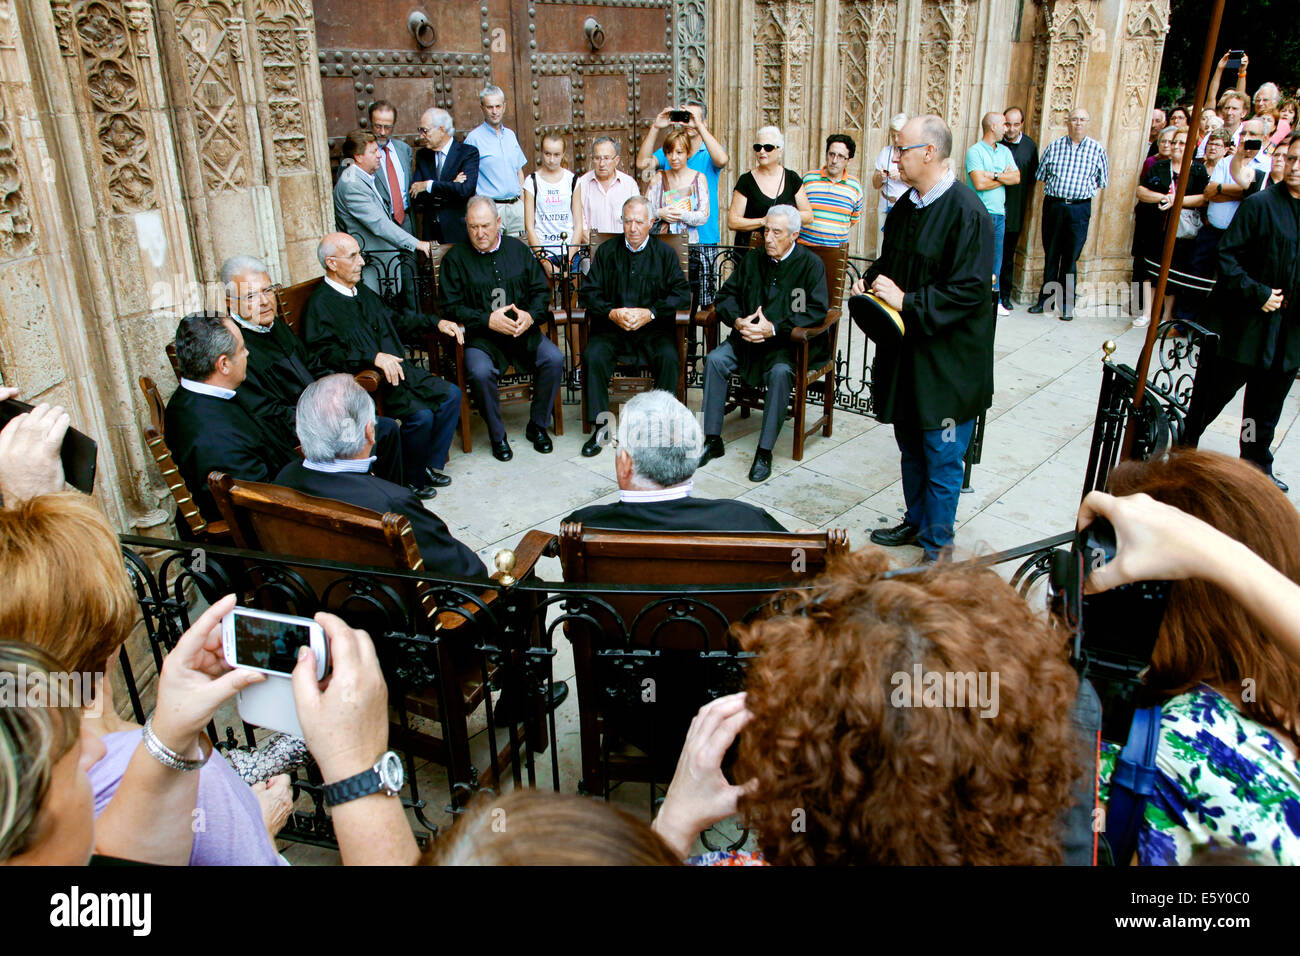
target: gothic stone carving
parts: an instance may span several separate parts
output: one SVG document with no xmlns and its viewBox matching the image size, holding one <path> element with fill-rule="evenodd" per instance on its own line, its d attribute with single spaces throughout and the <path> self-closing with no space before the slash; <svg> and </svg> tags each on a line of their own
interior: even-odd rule
<svg viewBox="0 0 1300 956">
<path fill-rule="evenodd" d="M 760 70 L 759 108 L 763 124 L 786 127 L 803 125 L 806 121 L 806 71 L 811 49 L 812 0 L 759 0 L 756 6 L 755 50 Z"/>
<path fill-rule="evenodd" d="M 246 185 L 249 179 L 247 154 L 243 144 L 246 134 L 242 127 L 241 100 L 238 92 L 237 63 L 242 57 L 241 41 L 244 20 L 233 16 L 231 8 L 217 0 L 177 3 L 174 14 L 184 56 L 190 94 L 196 120 L 198 145 L 205 189 L 209 193 L 235 190 Z"/>
<path fill-rule="evenodd" d="M 1125 36 L 1121 58 L 1122 107 L 1119 120 L 1123 129 L 1132 129 L 1145 125 L 1148 109 L 1147 96 L 1152 77 L 1156 75 L 1162 52 L 1164 35 L 1169 29 L 1168 18 L 1169 9 L 1167 0 L 1152 0 L 1152 2 L 1134 3 L 1127 12 Z"/>
<path fill-rule="evenodd" d="M 969 5 L 967 0 L 925 0 L 922 7 L 922 29 L 921 52 L 922 74 L 921 102 L 925 111 L 945 118 L 951 128 L 960 124 L 965 70 L 971 55 L 972 41 L 970 27 Z"/>
<path fill-rule="evenodd" d="M 1068 116 L 1075 104 L 1075 95 L 1085 71 L 1089 42 L 1096 29 L 1095 14 L 1091 3 L 1060 3 L 1045 11 L 1051 66 L 1047 89 L 1046 109 L 1049 127 L 1065 129 Z"/>
<path fill-rule="evenodd" d="M 673 48 L 675 86 L 679 103 L 694 100 L 705 103 L 706 34 L 705 0 L 676 0 L 676 41 Z"/>
<path fill-rule="evenodd" d="M 883 128 L 887 122 L 893 87 L 893 53 L 896 41 L 898 0 L 840 0 L 839 24 L 840 28 L 839 56 L 843 95 L 843 123 L 853 129 Z"/>
<path fill-rule="evenodd" d="M 15 141 L 4 100 L 0 100 L 0 258 L 7 260 L 20 257 L 32 251 L 36 243 L 30 212 L 23 194 L 23 187 Z"/>
<path fill-rule="evenodd" d="M 267 99 L 276 169 L 282 173 L 308 170 L 308 147 L 302 100 L 302 78 L 299 70 L 309 61 L 311 45 L 311 11 L 297 0 L 262 0 L 257 5 L 257 37 Z"/>
</svg>

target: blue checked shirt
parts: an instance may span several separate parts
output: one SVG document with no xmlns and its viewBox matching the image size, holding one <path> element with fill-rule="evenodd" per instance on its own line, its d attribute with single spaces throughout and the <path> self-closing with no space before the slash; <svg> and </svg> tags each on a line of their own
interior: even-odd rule
<svg viewBox="0 0 1300 956">
<path fill-rule="evenodd" d="M 1044 183 L 1046 196 L 1057 199 L 1074 200 L 1091 199 L 1099 189 L 1105 188 L 1108 183 L 1108 162 L 1105 148 L 1095 139 L 1086 137 L 1076 145 L 1068 134 L 1053 141 L 1044 151 L 1035 177 Z"/>
</svg>

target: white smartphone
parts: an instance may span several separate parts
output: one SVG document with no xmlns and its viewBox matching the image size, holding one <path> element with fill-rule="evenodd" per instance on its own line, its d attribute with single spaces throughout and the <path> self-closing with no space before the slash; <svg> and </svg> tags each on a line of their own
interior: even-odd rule
<svg viewBox="0 0 1300 956">
<path fill-rule="evenodd" d="M 251 669 L 275 676 L 287 677 L 296 666 L 299 647 L 309 646 L 315 655 L 318 681 L 326 676 L 328 651 L 323 629 L 313 619 L 245 608 L 237 606 L 222 619 L 223 652 L 229 666 Z"/>
</svg>

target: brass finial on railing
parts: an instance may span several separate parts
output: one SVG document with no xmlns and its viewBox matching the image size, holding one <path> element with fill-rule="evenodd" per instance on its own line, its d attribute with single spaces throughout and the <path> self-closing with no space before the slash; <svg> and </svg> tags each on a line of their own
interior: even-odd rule
<svg viewBox="0 0 1300 956">
<path fill-rule="evenodd" d="M 506 586 L 511 586 L 517 582 L 512 573 L 516 565 L 516 556 L 514 551 L 510 549 L 501 549 L 494 554 L 494 564 L 497 570 L 501 574 L 500 583 Z"/>
<path fill-rule="evenodd" d="M 1117 349 L 1117 344 L 1114 340 L 1108 339 L 1103 343 L 1102 347 L 1104 354 L 1104 361 L 1109 361 L 1114 353 Z"/>
</svg>

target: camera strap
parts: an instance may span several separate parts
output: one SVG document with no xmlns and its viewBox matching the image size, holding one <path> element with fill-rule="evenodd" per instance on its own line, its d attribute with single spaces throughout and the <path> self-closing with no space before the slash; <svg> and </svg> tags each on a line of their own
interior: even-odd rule
<svg viewBox="0 0 1300 956">
<path fill-rule="evenodd" d="M 1118 758 L 1111 782 L 1111 791 L 1105 830 L 1115 863 L 1118 867 L 1128 865 L 1136 848 L 1138 832 L 1144 815 L 1147 801 L 1154 792 L 1157 777 L 1156 758 L 1159 742 L 1162 711 L 1160 705 L 1135 710 L 1127 741 Z"/>
</svg>

